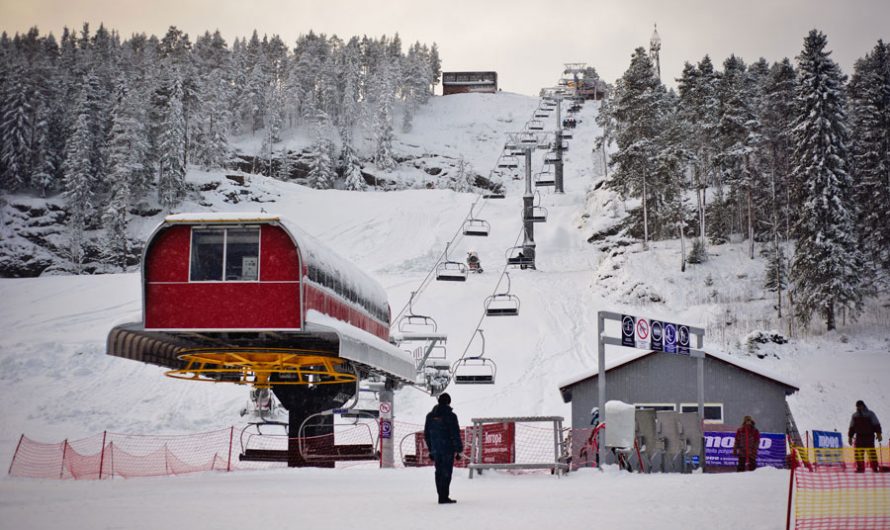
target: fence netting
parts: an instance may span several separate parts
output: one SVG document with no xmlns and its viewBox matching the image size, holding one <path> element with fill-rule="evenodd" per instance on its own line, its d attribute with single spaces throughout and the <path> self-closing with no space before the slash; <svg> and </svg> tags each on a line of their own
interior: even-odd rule
<svg viewBox="0 0 890 530">
<path fill-rule="evenodd" d="M 333 425 L 333 433 L 293 438 L 288 437 L 286 426 L 278 424 L 242 425 L 203 433 L 176 435 L 140 435 L 105 432 L 84 438 L 51 443 L 39 442 L 22 434 L 9 469 L 9 475 L 17 477 L 67 479 L 103 479 L 178 475 L 197 472 L 276 468 L 288 466 L 287 453 L 297 447 L 306 466 L 336 463 L 337 467 L 379 465 L 382 443 L 378 421 L 372 420 Z M 558 448 L 552 425 L 532 422 L 484 425 L 482 440 L 482 456 L 485 462 L 522 463 L 549 462 L 570 457 L 573 429 L 565 429 L 566 441 Z M 432 465 L 423 437 L 423 424 L 395 421 L 391 433 L 396 468 Z M 469 463 L 472 426 L 462 427 L 465 444 L 464 458 L 455 463 L 460 468 Z M 586 439 L 590 429 L 578 429 L 575 438 Z"/>
<path fill-rule="evenodd" d="M 67 440 L 57 443 L 41 443 L 22 434 L 9 469 L 9 474 L 17 477 L 71 479 L 100 479 L 176 475 L 197 472 L 230 469 L 231 457 L 230 453 L 232 428 L 187 435 L 136 435 L 107 432 L 76 440 Z"/>
<path fill-rule="evenodd" d="M 795 447 L 793 451 L 794 465 L 794 493 L 793 497 L 795 521 L 794 528 L 800 530 L 821 530 L 847 528 L 861 530 L 890 529 L 890 448 L 882 447 L 872 449 L 846 448 L 807 448 Z"/>
</svg>

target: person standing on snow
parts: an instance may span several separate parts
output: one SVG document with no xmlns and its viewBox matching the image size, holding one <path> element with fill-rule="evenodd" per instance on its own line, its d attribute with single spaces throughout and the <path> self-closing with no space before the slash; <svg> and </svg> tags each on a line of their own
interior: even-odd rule
<svg viewBox="0 0 890 530">
<path fill-rule="evenodd" d="M 856 411 L 852 416 L 848 432 L 848 440 L 850 445 L 855 447 L 856 472 L 864 472 L 865 454 L 868 454 L 870 466 L 874 472 L 878 472 L 878 464 L 877 453 L 875 449 L 875 437 L 878 442 L 882 442 L 882 432 L 880 423 L 875 413 L 868 409 L 861 399 L 856 404 Z"/>
<path fill-rule="evenodd" d="M 745 416 L 741 427 L 736 431 L 733 455 L 738 457 L 737 471 L 753 471 L 757 466 L 757 457 L 760 439 L 760 435 L 751 416 Z"/>
<path fill-rule="evenodd" d="M 438 398 L 438 403 L 426 417 L 424 432 L 424 438 L 435 466 L 435 481 L 439 504 L 450 504 L 457 502 L 450 498 L 450 487 L 455 459 L 463 452 L 463 446 L 458 419 L 450 407 L 451 399 L 449 394 L 443 393 Z"/>
</svg>

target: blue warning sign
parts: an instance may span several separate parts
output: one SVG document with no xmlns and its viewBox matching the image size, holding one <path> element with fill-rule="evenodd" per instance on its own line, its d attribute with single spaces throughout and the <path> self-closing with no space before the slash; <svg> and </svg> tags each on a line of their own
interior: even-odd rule
<svg viewBox="0 0 890 530">
<path fill-rule="evenodd" d="M 688 326 L 684 325 L 679 325 L 677 334 L 678 336 L 678 353 L 683 354 L 689 354 L 689 343 L 690 339 Z"/>
<path fill-rule="evenodd" d="M 622 346 L 636 347 L 635 336 L 635 327 L 636 321 L 635 317 L 628 315 L 622 315 Z"/>
<path fill-rule="evenodd" d="M 663 344 L 663 325 L 661 321 L 655 320 L 650 320 L 651 350 L 659 352 L 664 351 Z"/>
<path fill-rule="evenodd" d="M 663 351 L 669 353 L 677 353 L 677 332 L 676 325 L 672 323 L 663 323 L 663 330 L 664 337 L 663 342 Z"/>
<path fill-rule="evenodd" d="M 381 438 L 386 439 L 390 439 L 392 436 L 392 424 L 391 420 L 383 419 L 380 422 L 380 434 Z"/>
</svg>

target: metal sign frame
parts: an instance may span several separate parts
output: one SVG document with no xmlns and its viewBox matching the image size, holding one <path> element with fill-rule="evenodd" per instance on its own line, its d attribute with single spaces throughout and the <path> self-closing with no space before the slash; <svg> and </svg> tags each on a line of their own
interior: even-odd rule
<svg viewBox="0 0 890 530">
<path fill-rule="evenodd" d="M 631 347 L 623 343 L 622 337 L 608 337 L 605 332 L 605 320 L 615 320 L 621 327 L 624 314 L 607 311 L 599 311 L 597 315 L 598 319 L 598 377 L 597 381 L 598 393 L 598 404 L 601 421 L 605 422 L 606 381 L 605 370 L 605 345 Z M 695 348 L 688 348 L 688 356 L 697 359 L 697 387 L 699 420 L 703 425 L 704 415 L 704 364 L 705 352 L 701 349 L 703 344 L 704 328 L 683 325 L 688 328 L 689 334 L 696 336 L 696 343 Z M 606 453 L 604 435 L 601 430 L 598 447 L 599 457 L 599 468 L 605 463 Z M 700 462 L 704 463 L 704 444 L 703 442 L 700 458 Z M 679 355 L 687 355 L 687 352 L 683 352 Z"/>
</svg>

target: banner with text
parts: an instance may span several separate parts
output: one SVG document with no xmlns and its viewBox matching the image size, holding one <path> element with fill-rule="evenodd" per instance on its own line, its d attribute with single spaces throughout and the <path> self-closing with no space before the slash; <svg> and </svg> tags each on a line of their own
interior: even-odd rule
<svg viewBox="0 0 890 530">
<path fill-rule="evenodd" d="M 735 441 L 735 432 L 705 432 L 706 450 L 705 448 L 706 465 L 713 466 L 727 466 L 736 467 L 738 463 L 738 458 L 732 454 Z M 760 433 L 760 441 L 757 460 L 758 467 L 770 466 L 780 468 L 784 468 L 786 464 L 786 439 L 784 434 L 772 433 Z"/>
<path fill-rule="evenodd" d="M 510 423 L 483 424 L 482 445 L 482 463 L 515 463 L 515 423 Z M 429 466 L 433 464 L 432 460 L 425 442 L 423 432 L 416 432 L 415 437 L 415 454 L 418 455 L 417 466 Z M 469 462 L 472 439 L 472 426 L 460 430 L 464 446 L 463 458 L 455 462 L 455 467 L 466 467 Z"/>
</svg>

